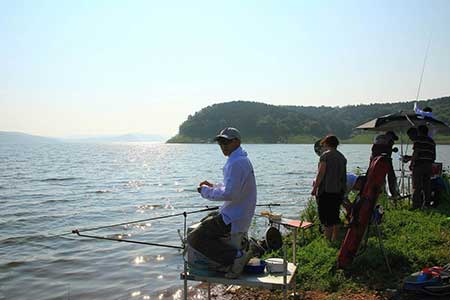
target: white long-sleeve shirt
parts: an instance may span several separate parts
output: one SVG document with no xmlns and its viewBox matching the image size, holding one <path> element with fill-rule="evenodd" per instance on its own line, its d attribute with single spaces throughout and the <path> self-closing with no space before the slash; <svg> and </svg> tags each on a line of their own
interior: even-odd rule
<svg viewBox="0 0 450 300">
<path fill-rule="evenodd" d="M 214 201 L 224 201 L 223 205 L 219 209 L 225 224 L 231 224 L 231 233 L 242 232 L 247 232 L 250 226 L 255 211 L 257 194 L 255 177 L 253 167 L 245 151 L 240 146 L 229 155 L 226 163 L 223 168 L 224 182 L 213 186 L 214 187 L 203 186 L 201 190 L 201 196 L 206 199 Z"/>
</svg>

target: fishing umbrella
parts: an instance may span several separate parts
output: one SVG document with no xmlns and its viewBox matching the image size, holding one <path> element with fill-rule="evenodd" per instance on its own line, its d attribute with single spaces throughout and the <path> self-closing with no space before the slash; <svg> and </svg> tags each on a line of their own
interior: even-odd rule
<svg viewBox="0 0 450 300">
<path fill-rule="evenodd" d="M 401 112 L 386 115 L 374 119 L 358 126 L 356 129 L 359 129 L 375 131 L 405 131 L 411 127 L 416 127 L 420 125 L 425 125 L 434 131 L 450 132 L 450 127 L 445 123 L 432 117 L 426 116 L 412 112 L 408 112 L 400 111 Z"/>
<path fill-rule="evenodd" d="M 445 123 L 432 117 L 410 112 L 401 111 L 396 113 L 390 114 L 376 118 L 363 124 L 362 124 L 355 128 L 358 129 L 373 131 L 383 131 L 406 132 L 409 128 L 424 125 L 430 128 L 430 132 L 435 133 L 438 131 L 443 132 L 450 132 L 450 127 Z M 402 193 L 405 193 L 406 189 L 404 181 L 405 175 L 405 164 L 404 160 L 401 160 L 401 181 L 400 185 Z M 403 157 L 407 150 L 407 146 L 404 150 L 402 135 L 400 135 L 400 157 Z"/>
</svg>

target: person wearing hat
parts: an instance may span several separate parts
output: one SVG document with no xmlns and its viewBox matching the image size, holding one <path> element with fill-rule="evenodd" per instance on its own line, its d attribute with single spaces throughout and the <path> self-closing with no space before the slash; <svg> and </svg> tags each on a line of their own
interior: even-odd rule
<svg viewBox="0 0 450 300">
<path fill-rule="evenodd" d="M 387 131 L 386 133 L 377 135 L 374 140 L 371 151 L 372 151 L 370 161 L 372 161 L 375 157 L 379 156 L 383 156 L 387 158 L 389 163 L 388 180 L 388 184 L 390 193 L 393 198 L 395 198 L 399 196 L 397 185 L 397 181 L 395 173 L 392 162 L 392 155 L 394 142 L 398 140 L 398 136 L 392 131 Z"/>
<path fill-rule="evenodd" d="M 417 126 L 417 130 L 414 126 L 407 131 L 408 136 L 413 142 L 413 152 L 412 156 L 405 155 L 403 158 L 404 162 L 411 161 L 410 168 L 412 171 L 413 194 L 412 201 L 412 208 L 416 209 L 420 208 L 424 205 L 430 205 L 431 201 L 431 186 L 432 166 L 436 158 L 436 145 L 433 139 L 429 135 L 428 127 L 424 125 Z"/>
<path fill-rule="evenodd" d="M 217 214 L 211 215 L 204 219 L 198 227 L 187 236 L 189 245 L 213 261 L 225 266 L 226 278 L 237 278 L 253 254 L 248 242 L 247 233 L 255 212 L 257 192 L 254 171 L 246 151 L 242 149 L 240 132 L 236 128 L 226 127 L 214 139 L 218 144 L 223 154 L 228 158 L 223 168 L 223 183 L 215 184 L 208 181 L 203 181 L 199 184 L 198 191 L 202 197 L 208 200 L 223 202 Z"/>
</svg>

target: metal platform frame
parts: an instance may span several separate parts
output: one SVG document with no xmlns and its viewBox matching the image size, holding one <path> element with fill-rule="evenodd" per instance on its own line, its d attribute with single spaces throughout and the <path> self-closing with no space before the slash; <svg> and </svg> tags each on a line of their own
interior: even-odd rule
<svg viewBox="0 0 450 300">
<path fill-rule="evenodd" d="M 188 289 L 187 286 L 187 281 L 199 281 L 208 283 L 208 300 L 211 300 L 211 283 L 245 286 L 270 289 L 270 290 L 281 289 L 283 290 L 283 299 L 287 300 L 287 289 L 292 286 L 294 299 L 296 298 L 296 281 L 295 279 L 298 266 L 295 264 L 296 260 L 296 249 L 298 228 L 302 229 L 302 238 L 304 238 L 304 230 L 312 227 L 313 224 L 305 221 L 301 221 L 286 219 L 274 220 L 269 218 L 270 224 L 282 225 L 292 231 L 293 237 L 292 249 L 293 255 L 293 262 L 288 262 L 286 258 L 286 246 L 283 247 L 284 258 L 283 256 L 284 267 L 284 271 L 280 273 L 248 274 L 243 273 L 241 276 L 235 279 L 230 279 L 214 274 L 210 276 L 197 274 L 188 271 L 188 264 L 186 260 L 184 262 L 184 270 L 180 275 L 180 279 L 184 280 L 184 300 L 187 300 Z M 187 234 L 186 225 L 186 219 L 185 217 L 184 232 L 184 242 L 185 244 Z"/>
<path fill-rule="evenodd" d="M 195 272 L 186 271 L 188 268 L 186 260 L 184 263 L 185 272 L 180 273 L 180 279 L 184 280 L 184 299 L 187 300 L 187 281 L 199 281 L 208 283 L 208 300 L 211 300 L 211 283 L 230 285 L 247 286 L 251 287 L 264 288 L 272 290 L 279 289 L 283 289 L 283 299 L 287 300 L 287 291 L 290 286 L 294 286 L 294 296 L 295 294 L 295 277 L 298 265 L 288 262 L 285 257 L 283 260 L 284 264 L 284 271 L 280 273 L 249 274 L 244 273 L 235 279 L 229 279 L 213 273 L 212 276 L 195 274 Z M 286 249 L 284 249 L 284 253 L 286 253 Z"/>
</svg>

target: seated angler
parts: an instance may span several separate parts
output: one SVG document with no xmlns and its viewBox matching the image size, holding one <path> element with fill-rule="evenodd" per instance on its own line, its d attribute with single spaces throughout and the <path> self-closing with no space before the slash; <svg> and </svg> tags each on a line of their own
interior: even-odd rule
<svg viewBox="0 0 450 300">
<path fill-rule="evenodd" d="M 215 138 L 220 147 L 223 154 L 228 157 L 223 169 L 223 183 L 213 184 L 208 181 L 204 181 L 199 184 L 198 190 L 203 198 L 213 201 L 222 201 L 223 203 L 219 210 L 219 214 L 209 216 L 202 221 L 199 226 L 188 235 L 188 244 L 208 258 L 226 267 L 227 273 L 224 275 L 228 278 L 237 278 L 253 254 L 248 242 L 247 233 L 255 212 L 256 202 L 256 184 L 253 167 L 246 153 L 241 147 L 241 134 L 236 128 L 226 127 Z"/>
</svg>

